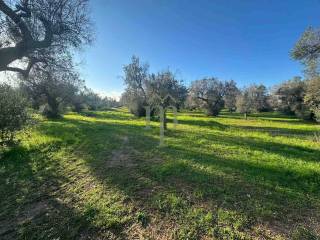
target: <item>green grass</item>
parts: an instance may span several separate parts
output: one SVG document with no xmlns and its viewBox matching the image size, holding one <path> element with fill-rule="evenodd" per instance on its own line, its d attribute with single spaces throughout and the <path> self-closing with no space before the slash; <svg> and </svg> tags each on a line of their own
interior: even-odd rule
<svg viewBox="0 0 320 240">
<path fill-rule="evenodd" d="M 320 130 L 320 126 L 276 113 L 252 114 L 247 121 L 241 115 L 224 112 L 218 117 L 209 118 L 200 113 L 179 113 L 179 124 L 175 130 L 171 122 L 165 138 L 166 147 L 159 147 L 159 122 L 153 122 L 150 130 L 144 130 L 144 119 L 135 118 L 124 109 L 82 115 L 66 114 L 63 119 L 55 121 L 42 120 L 26 134 L 20 134 L 21 142 L 19 146 L 2 150 L 0 164 L 0 239 L 319 239 L 320 229 L 320 143 L 313 140 L 314 133 Z"/>
</svg>

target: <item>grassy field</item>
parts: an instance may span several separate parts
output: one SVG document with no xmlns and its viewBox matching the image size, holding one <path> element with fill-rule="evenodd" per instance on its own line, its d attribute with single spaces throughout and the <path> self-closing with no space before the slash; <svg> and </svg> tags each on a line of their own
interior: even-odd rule
<svg viewBox="0 0 320 240">
<path fill-rule="evenodd" d="M 152 122 L 151 130 L 144 130 L 144 119 L 135 118 L 124 109 L 82 115 L 66 114 L 63 119 L 55 121 L 42 120 L 27 133 L 20 135 L 21 142 L 18 147 L 1 150 L 0 171 L 0 239 L 185 239 L 319 239 L 320 229 L 320 143 L 315 141 L 314 133 L 320 130 L 320 126 L 274 113 L 252 115 L 245 121 L 240 115 L 223 113 L 218 117 L 207 117 L 200 113 L 179 113 L 179 124 L 175 130 L 171 122 L 165 138 L 166 146 L 159 148 L 159 122 Z"/>
</svg>

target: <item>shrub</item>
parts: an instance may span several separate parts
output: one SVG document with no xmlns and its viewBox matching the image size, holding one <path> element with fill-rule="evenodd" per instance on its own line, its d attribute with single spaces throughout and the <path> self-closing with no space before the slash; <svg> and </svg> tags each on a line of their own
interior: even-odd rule
<svg viewBox="0 0 320 240">
<path fill-rule="evenodd" d="M 16 132 L 22 129 L 28 118 L 27 111 L 27 100 L 23 97 L 19 91 L 6 84 L 0 84 L 0 110 L 1 108 L 0 115 L 0 144 L 2 145 L 11 143 L 14 141 L 14 137 Z"/>
</svg>

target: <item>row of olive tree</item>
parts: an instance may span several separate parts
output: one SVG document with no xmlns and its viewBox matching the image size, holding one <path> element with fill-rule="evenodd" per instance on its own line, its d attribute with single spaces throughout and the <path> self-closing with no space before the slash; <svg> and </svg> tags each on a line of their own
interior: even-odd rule
<svg viewBox="0 0 320 240">
<path fill-rule="evenodd" d="M 215 78 L 206 78 L 201 80 L 197 80 L 192 83 L 187 100 L 187 106 L 192 109 L 197 108 L 205 109 L 208 115 L 217 116 L 223 107 L 227 109 L 231 112 L 236 111 L 245 115 L 245 119 L 249 113 L 271 111 L 279 111 L 288 114 L 293 114 L 300 118 L 308 120 L 320 120 L 320 76 L 315 76 L 304 80 L 300 77 L 295 77 L 292 79 L 272 87 L 271 92 L 262 84 L 258 85 L 254 84 L 239 90 L 234 81 L 221 81 Z"/>
<path fill-rule="evenodd" d="M 66 71 L 61 70 L 59 71 L 55 70 L 49 72 L 47 67 L 46 70 L 31 72 L 29 78 L 20 82 L 20 87 L 31 103 L 31 105 L 35 110 L 39 110 L 43 115 L 49 118 L 58 118 L 68 109 L 80 112 L 87 110 L 100 110 L 118 106 L 118 102 L 116 100 L 106 97 L 104 98 L 100 96 L 92 90 L 86 87 L 84 81 L 80 79 L 78 73 L 69 69 Z"/>
<path fill-rule="evenodd" d="M 231 112 L 238 110 L 247 113 L 254 111 L 266 111 L 270 109 L 269 98 L 266 87 L 262 85 L 253 85 L 243 91 L 239 90 L 235 81 L 222 81 L 216 78 L 205 78 L 198 80 L 192 82 L 189 89 L 180 81 L 176 79 L 175 75 L 169 70 L 160 72 L 156 74 L 150 74 L 148 64 L 141 64 L 138 57 L 133 56 L 130 64 L 124 66 L 124 81 L 126 85 L 126 89 L 122 96 L 122 103 L 127 105 L 132 113 L 137 116 L 144 116 L 146 113 L 146 106 L 151 106 L 154 110 L 156 106 L 169 107 L 167 106 L 172 105 L 179 109 L 183 107 L 191 109 L 205 109 L 206 113 L 211 116 L 217 116 L 223 108 L 227 108 Z M 247 108 L 240 103 L 241 96 L 243 101 L 248 101 L 244 98 L 246 90 L 250 96 L 250 103 Z"/>
<path fill-rule="evenodd" d="M 0 143 L 12 142 L 15 132 L 21 129 L 26 122 L 28 109 L 33 109 L 41 113 L 48 118 L 59 118 L 66 110 L 70 109 L 79 112 L 90 110 L 101 110 L 119 106 L 119 102 L 111 98 L 107 97 L 103 98 L 86 87 L 76 72 L 66 71 L 54 71 L 50 72 L 47 67 L 46 71 L 31 71 L 27 79 L 20 82 L 18 86 L 13 87 L 4 83 L 0 84 Z"/>
<path fill-rule="evenodd" d="M 320 121 L 320 73 L 319 69 L 320 45 L 320 29 L 316 30 L 309 27 L 303 34 L 296 44 L 291 54 L 293 59 L 301 61 L 305 69 L 305 80 L 300 77 L 295 77 L 291 79 L 273 87 L 270 94 L 270 104 L 274 110 L 280 111 L 287 114 L 294 114 L 298 117 L 304 119 Z M 254 103 L 250 103 L 250 99 L 246 101 L 242 101 L 242 105 L 249 108 Z M 245 98 L 249 94 L 244 94 Z"/>
<path fill-rule="evenodd" d="M 235 111 L 243 113 L 246 119 L 249 113 L 275 110 L 288 114 L 294 114 L 299 117 L 305 119 L 319 119 L 319 95 L 320 79 L 317 74 L 313 74 L 312 79 L 302 80 L 299 76 L 273 87 L 270 92 L 263 84 L 258 85 L 254 84 L 240 90 L 237 86 L 235 81 L 222 81 L 216 78 L 204 78 L 199 80 L 193 81 L 189 89 L 185 88 L 182 83 L 176 80 L 173 73 L 169 71 L 161 72 L 157 74 L 149 74 L 147 64 L 140 64 L 139 58 L 133 57 L 132 62 L 124 67 L 124 80 L 127 86 L 126 90 L 122 97 L 123 103 L 128 105 L 131 112 L 138 116 L 145 116 L 145 106 L 160 105 L 159 100 L 169 94 L 175 98 L 175 104 L 178 108 L 185 107 L 191 109 L 204 109 L 209 116 L 217 116 L 223 108 L 227 108 L 230 112 Z M 169 101 L 162 106 L 167 106 L 173 103 Z"/>
<path fill-rule="evenodd" d="M 120 106 L 120 102 L 117 100 L 111 97 L 103 97 L 96 93 L 92 90 L 84 86 L 78 93 L 74 95 L 70 103 L 71 106 L 73 110 L 79 113 L 83 111 L 87 111 L 88 110 L 92 111 L 101 110 L 106 110 L 111 108 L 118 107 Z"/>
<path fill-rule="evenodd" d="M 193 82 L 190 91 L 190 95 L 188 99 L 189 106 L 196 107 L 204 107 L 207 111 L 209 115 L 217 115 L 223 107 L 243 113 L 246 117 L 248 113 L 275 110 L 288 114 L 295 114 L 298 118 L 320 121 L 320 33 L 320 29 L 308 28 L 303 34 L 296 44 L 291 54 L 293 59 L 301 61 L 305 67 L 305 80 L 300 77 L 296 77 L 273 87 L 270 93 L 264 85 L 252 85 L 241 90 L 237 89 L 236 85 L 233 81 L 225 82 L 220 81 L 214 78 L 207 78 Z"/>
</svg>

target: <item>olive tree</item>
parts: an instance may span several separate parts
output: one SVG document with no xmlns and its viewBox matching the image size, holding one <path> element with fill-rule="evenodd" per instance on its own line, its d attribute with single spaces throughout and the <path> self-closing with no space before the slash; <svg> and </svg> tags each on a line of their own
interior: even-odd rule
<svg viewBox="0 0 320 240">
<path fill-rule="evenodd" d="M 253 92 L 249 90 L 251 89 L 249 88 L 245 88 L 237 95 L 236 102 L 236 108 L 237 112 L 244 114 L 245 119 L 247 119 L 247 115 L 252 112 L 254 111 L 254 101 Z"/>
<path fill-rule="evenodd" d="M 320 76 L 316 76 L 318 77 L 314 77 L 306 82 L 306 92 L 305 96 L 304 101 L 310 108 L 313 113 L 316 120 L 319 121 L 320 121 Z"/>
<path fill-rule="evenodd" d="M 307 86 L 305 81 L 303 81 L 301 77 L 294 77 L 294 78 L 281 84 L 278 86 L 276 86 L 273 94 L 276 99 L 277 105 L 277 109 L 285 113 L 293 113 L 297 116 L 304 119 L 310 119 L 311 115 L 310 109 L 306 104 L 304 100 L 305 99 L 306 91 Z"/>
<path fill-rule="evenodd" d="M 121 100 L 120 100 L 122 104 L 128 107 L 131 113 L 138 117 L 145 116 L 146 114 L 146 108 L 145 110 L 146 103 L 143 97 L 140 96 L 142 95 L 138 95 L 136 91 L 130 89 L 126 89 L 124 93 L 121 96 Z"/>
<path fill-rule="evenodd" d="M 305 64 L 309 63 L 314 60 L 319 59 L 320 55 L 320 29 L 318 29 L 308 28 L 302 35 L 295 45 L 291 53 L 291 56 L 296 60 L 298 60 Z"/>
<path fill-rule="evenodd" d="M 53 64 L 60 58 L 79 48 L 84 44 L 92 42 L 92 30 L 88 12 L 88 0 L 0 0 L 0 71 L 12 71 L 17 72 L 27 77 L 33 67 L 38 64 L 48 65 Z"/>
<path fill-rule="evenodd" d="M 221 110 L 224 106 L 224 98 L 226 94 L 227 90 L 228 83 L 227 82 L 223 82 L 215 78 L 206 78 L 192 82 L 190 90 L 190 94 L 199 107 L 202 107 L 206 109 L 208 115 L 211 116 L 217 116 Z"/>
<path fill-rule="evenodd" d="M 226 92 L 224 98 L 223 97 L 224 103 L 224 107 L 228 109 L 230 113 L 236 110 L 236 104 L 237 96 L 238 96 L 240 91 L 237 87 L 237 85 L 235 81 L 233 80 L 226 82 Z"/>
<path fill-rule="evenodd" d="M 292 56 L 295 60 L 299 60 L 303 64 L 305 65 L 306 71 L 305 69 L 307 79 L 305 83 L 305 95 L 304 102 L 309 108 L 312 112 L 317 121 L 320 121 L 320 67 L 319 60 L 320 62 L 320 29 L 308 28 L 297 42 L 292 51 Z"/>
<path fill-rule="evenodd" d="M 61 68 L 57 68 L 52 66 L 49 66 L 43 69 L 39 68 L 33 69 L 30 73 L 29 77 L 24 80 L 21 85 L 25 90 L 34 102 L 36 102 L 36 106 L 41 106 L 40 110 L 46 117 L 53 118 L 58 118 L 62 114 L 63 108 L 66 104 L 72 104 L 75 95 L 79 93 L 79 89 L 81 89 L 83 85 L 83 81 L 79 77 L 78 73 L 75 72 L 72 67 Z"/>
<path fill-rule="evenodd" d="M 15 133 L 23 128 L 26 123 L 28 118 L 27 109 L 27 100 L 22 96 L 21 92 L 17 90 L 6 84 L 0 84 L 0 110 L 1 108 L 0 115 L 0 144 L 12 143 L 14 139 Z"/>
<path fill-rule="evenodd" d="M 130 111 L 137 116 L 144 116 L 146 112 L 144 107 L 147 105 L 147 83 L 149 79 L 149 74 L 148 72 L 149 68 L 148 64 L 141 64 L 139 57 L 133 56 L 130 64 L 123 66 L 124 74 L 123 78 L 126 85 L 125 92 L 122 98 L 128 106 Z"/>
<path fill-rule="evenodd" d="M 270 107 L 268 101 L 268 94 L 267 89 L 264 85 L 260 84 L 261 85 L 252 84 L 254 85 L 249 86 L 247 90 L 248 92 L 249 90 L 249 94 L 252 99 L 252 105 L 253 111 L 258 112 L 266 111 L 270 109 Z"/>
<path fill-rule="evenodd" d="M 187 89 L 182 82 L 177 79 L 174 74 L 170 70 L 166 70 L 150 76 L 149 80 L 147 84 L 148 88 L 147 94 L 148 98 L 148 103 L 154 108 L 158 107 L 162 107 L 164 111 L 164 129 L 167 129 L 167 108 L 171 106 L 177 109 L 185 102 L 187 95 Z"/>
</svg>

